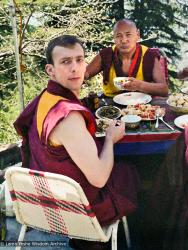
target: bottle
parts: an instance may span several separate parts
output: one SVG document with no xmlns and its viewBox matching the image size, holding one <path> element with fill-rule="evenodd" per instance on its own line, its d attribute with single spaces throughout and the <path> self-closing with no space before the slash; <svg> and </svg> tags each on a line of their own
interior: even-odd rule
<svg viewBox="0 0 188 250">
<path fill-rule="evenodd" d="M 6 233 L 6 217 L 4 212 L 1 208 L 0 211 L 0 241 L 5 241 Z"/>
<path fill-rule="evenodd" d="M 96 93 L 92 91 L 89 93 L 88 100 L 89 98 L 89 105 L 88 105 L 91 111 L 94 111 L 99 108 L 99 99 L 97 93 Z"/>
</svg>

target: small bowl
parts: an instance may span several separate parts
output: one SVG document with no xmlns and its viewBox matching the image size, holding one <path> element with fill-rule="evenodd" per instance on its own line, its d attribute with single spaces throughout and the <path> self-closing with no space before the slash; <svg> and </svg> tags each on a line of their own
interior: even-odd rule
<svg viewBox="0 0 188 250">
<path fill-rule="evenodd" d="M 125 126 L 128 128 L 133 129 L 137 128 L 139 126 L 140 122 L 142 119 L 140 116 L 136 115 L 126 115 L 122 117 L 121 118 L 121 119 L 124 123 L 125 121 Z"/>
<path fill-rule="evenodd" d="M 117 77 L 113 79 L 114 85 L 118 90 L 124 90 L 124 87 L 123 89 L 122 84 L 127 83 L 129 82 L 129 78 L 127 77 Z"/>
</svg>

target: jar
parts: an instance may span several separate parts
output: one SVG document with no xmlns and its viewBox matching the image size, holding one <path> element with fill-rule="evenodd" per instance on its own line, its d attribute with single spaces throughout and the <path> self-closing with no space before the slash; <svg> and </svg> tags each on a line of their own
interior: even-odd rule
<svg viewBox="0 0 188 250">
<path fill-rule="evenodd" d="M 0 209 L 0 241 L 5 241 L 6 233 L 6 218 L 5 211 L 2 210 L 4 209 Z"/>
<path fill-rule="evenodd" d="M 92 91 L 92 92 L 89 93 L 88 98 L 88 108 L 92 111 L 94 111 L 99 108 L 99 99 L 97 93 L 96 93 Z"/>
</svg>

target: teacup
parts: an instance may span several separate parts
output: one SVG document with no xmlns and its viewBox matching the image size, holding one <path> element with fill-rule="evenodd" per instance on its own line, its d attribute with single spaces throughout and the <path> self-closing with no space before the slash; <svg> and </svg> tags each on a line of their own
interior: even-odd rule
<svg viewBox="0 0 188 250">
<path fill-rule="evenodd" d="M 117 89 L 121 90 L 125 90 L 124 89 L 122 85 L 122 84 L 127 83 L 129 82 L 129 78 L 127 77 L 117 77 L 113 79 L 114 85 Z"/>
</svg>

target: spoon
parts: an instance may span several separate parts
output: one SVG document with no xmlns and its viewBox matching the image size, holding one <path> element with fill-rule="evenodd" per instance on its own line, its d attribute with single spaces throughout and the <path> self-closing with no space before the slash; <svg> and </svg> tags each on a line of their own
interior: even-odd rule
<svg viewBox="0 0 188 250">
<path fill-rule="evenodd" d="M 159 117 L 162 116 L 161 111 L 160 109 L 157 109 L 155 113 L 156 119 L 156 120 L 155 128 L 158 128 L 159 124 Z"/>
<path fill-rule="evenodd" d="M 158 119 L 159 119 L 168 127 L 173 131 L 175 131 L 175 129 L 166 122 L 164 121 L 163 116 L 159 116 Z"/>
<path fill-rule="evenodd" d="M 160 120 L 168 127 L 173 131 L 176 130 L 166 122 L 165 122 L 163 118 L 164 114 L 165 114 L 161 108 L 157 108 L 159 109 L 156 109 L 155 115 L 157 119 L 156 121 L 155 128 L 158 128 L 159 124 L 159 120 Z"/>
<path fill-rule="evenodd" d="M 107 101 L 103 98 L 102 97 L 102 101 L 103 101 L 105 105 L 108 105 Z"/>
</svg>

